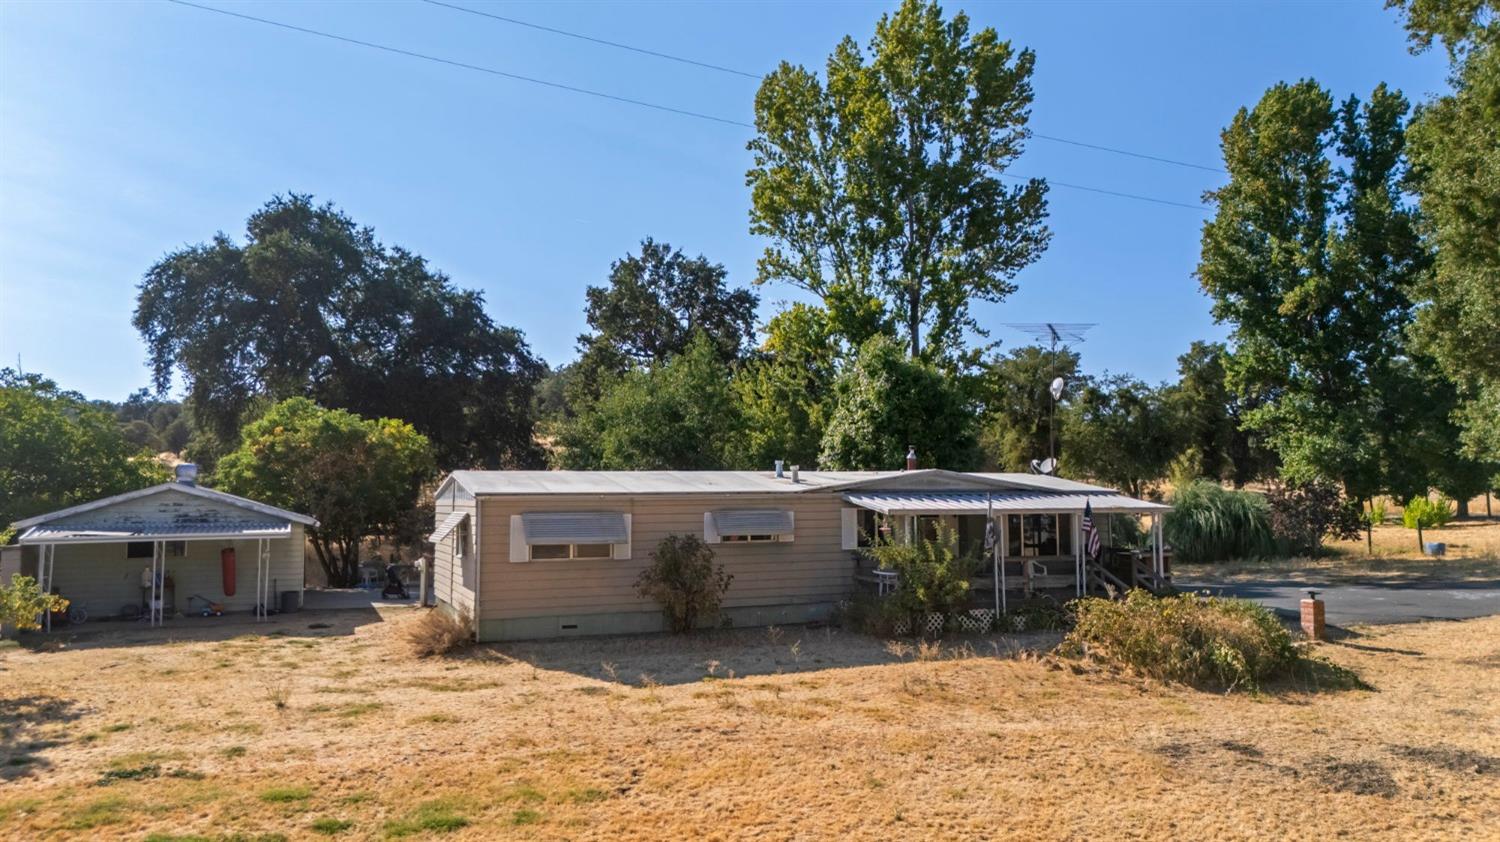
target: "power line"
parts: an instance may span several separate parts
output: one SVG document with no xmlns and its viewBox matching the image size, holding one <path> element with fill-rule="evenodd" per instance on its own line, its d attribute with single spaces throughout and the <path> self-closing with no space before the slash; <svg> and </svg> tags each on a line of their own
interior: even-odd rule
<svg viewBox="0 0 1500 842">
<path fill-rule="evenodd" d="M 760 80 L 764 75 L 749 72 L 662 52 L 513 18 L 438 0 L 420 0 L 427 4 L 511 24 L 681 63 L 733 75 Z M 1227 173 L 1222 168 L 1128 150 L 1116 147 L 1071 139 L 1047 134 L 1032 133 L 1032 137 L 1045 141 L 1073 146 L 1161 163 L 1217 173 Z"/>
<path fill-rule="evenodd" d="M 746 122 L 537 78 L 345 36 L 182 0 L 166 0 L 173 4 L 366 48 L 437 63 L 459 68 L 617 102 L 738 127 L 754 129 L 754 125 Z M 1202 207 L 1174 201 L 1046 179 L 1049 185 L 1129 199 L 1202 211 Z M 1002 177 L 1026 181 L 1030 178 L 1000 172 Z"/>
<path fill-rule="evenodd" d="M 345 43 L 395 54 L 434 62 L 501 77 L 594 97 L 745 128 L 754 128 L 753 124 L 707 114 L 522 75 L 391 46 L 357 39 L 268 19 L 180 0 L 166 0 L 170 3 Z"/>
<path fill-rule="evenodd" d="M 725 73 L 758 80 L 762 78 L 762 74 L 753 73 L 613 41 L 556 28 L 436 0 L 421 0 L 428 4 L 537 30 L 629 51 Z"/>
<path fill-rule="evenodd" d="M 1049 186 L 1055 186 L 1123 198 L 1194 210 L 1204 212 L 1208 210 L 1204 206 L 1130 193 L 1063 182 L 1045 177 L 1041 179 Z M 1000 177 L 1021 181 L 1028 181 L 1032 178 L 1008 173 L 999 173 Z"/>
</svg>

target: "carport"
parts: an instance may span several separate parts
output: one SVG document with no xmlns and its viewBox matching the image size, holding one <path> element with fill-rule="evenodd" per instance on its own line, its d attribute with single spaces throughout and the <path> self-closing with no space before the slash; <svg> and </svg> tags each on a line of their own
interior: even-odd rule
<svg viewBox="0 0 1500 842">
<path fill-rule="evenodd" d="M 303 584 L 304 528 L 318 525 L 312 517 L 196 485 L 196 466 L 178 466 L 177 480 L 15 522 L 23 552 L 23 567 L 29 567 L 44 592 L 57 592 L 97 617 L 141 601 L 144 615 L 154 627 L 175 611 L 179 596 L 221 604 L 226 610 L 249 609 L 262 621 L 275 604 L 277 591 L 295 590 L 299 606 Z M 254 559 L 253 587 L 250 591 L 251 577 L 241 567 Z M 51 615 L 42 618 L 45 630 L 51 630 Z"/>
</svg>

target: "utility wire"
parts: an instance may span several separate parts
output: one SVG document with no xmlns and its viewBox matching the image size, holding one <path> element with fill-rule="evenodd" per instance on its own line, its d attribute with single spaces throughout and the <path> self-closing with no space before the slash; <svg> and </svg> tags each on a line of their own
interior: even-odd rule
<svg viewBox="0 0 1500 842">
<path fill-rule="evenodd" d="M 754 128 L 753 124 L 707 114 L 522 75 L 391 46 L 357 39 L 219 8 L 202 5 L 184 0 L 166 0 L 174 4 L 236 18 L 376 50 L 439 63 L 455 67 L 599 98 L 740 127 Z"/>
<path fill-rule="evenodd" d="M 427 4 L 511 24 L 599 44 L 724 73 L 759 80 L 764 74 L 758 74 L 600 38 L 500 15 L 439 0 L 420 0 Z M 1217 173 L 1227 173 L 1222 168 L 1185 161 L 1051 135 L 1032 133 L 1032 138 L 1161 163 Z"/>
<path fill-rule="evenodd" d="M 353 45 L 432 62 L 603 99 L 733 126 L 754 129 L 754 125 L 750 123 L 536 78 L 345 36 L 182 0 L 165 0 L 173 4 L 244 20 Z M 1185 203 L 1068 183 L 1047 179 L 1047 183 L 1060 187 L 1171 206 L 1203 211 L 1202 207 Z M 1008 173 L 999 173 L 1004 177 L 1019 180 L 1030 180 Z"/>
<path fill-rule="evenodd" d="M 428 4 L 533 29 L 677 62 L 725 73 L 760 80 L 762 75 L 661 52 L 534 23 L 437 0 L 421 0 Z"/>
</svg>

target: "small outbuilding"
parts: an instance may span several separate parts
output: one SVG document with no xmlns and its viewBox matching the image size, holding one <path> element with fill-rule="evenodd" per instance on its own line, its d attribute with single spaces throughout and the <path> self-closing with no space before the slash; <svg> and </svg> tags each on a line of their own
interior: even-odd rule
<svg viewBox="0 0 1500 842">
<path fill-rule="evenodd" d="M 224 611 L 254 611 L 259 617 L 289 601 L 301 607 L 305 561 L 305 528 L 318 526 L 315 518 L 198 485 L 196 465 L 178 465 L 175 480 L 15 522 L 23 552 L 22 572 L 35 578 L 45 591 L 58 593 L 90 617 L 143 616 L 155 624 L 178 613 L 197 613 L 212 605 Z"/>
</svg>

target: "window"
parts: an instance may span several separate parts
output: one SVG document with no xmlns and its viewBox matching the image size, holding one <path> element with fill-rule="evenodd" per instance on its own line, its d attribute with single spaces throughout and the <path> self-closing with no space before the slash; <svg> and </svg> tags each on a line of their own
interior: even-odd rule
<svg viewBox="0 0 1500 842">
<path fill-rule="evenodd" d="M 1073 555 L 1073 514 L 1027 514 L 1027 515 L 1007 515 L 1008 545 L 1008 554 L 1012 556 L 1031 557 L 1067 557 Z"/>
<path fill-rule="evenodd" d="M 984 541 L 987 517 L 980 515 L 962 515 L 957 518 L 958 553 L 963 557 L 984 557 Z"/>
<path fill-rule="evenodd" d="M 726 543 L 741 542 L 776 542 L 780 536 L 767 534 L 743 534 L 741 535 L 725 535 L 721 536 L 721 541 Z"/>
<path fill-rule="evenodd" d="M 915 533 L 917 538 L 927 541 L 936 541 L 938 537 L 938 526 L 940 522 L 940 516 L 917 516 Z"/>
<path fill-rule="evenodd" d="M 706 543 L 736 542 L 742 543 L 790 542 L 794 540 L 795 516 L 791 510 L 721 510 L 704 513 L 704 539 Z"/>
<path fill-rule="evenodd" d="M 127 559 L 150 559 L 154 557 L 154 542 L 150 541 L 127 542 Z M 165 541 L 165 552 L 168 557 L 181 557 L 185 555 L 185 541 Z"/>
<path fill-rule="evenodd" d="M 609 544 L 531 544 L 530 549 L 530 560 L 610 559 L 613 547 Z"/>
<path fill-rule="evenodd" d="M 856 518 L 858 532 L 857 546 L 863 548 L 872 546 L 880 541 L 890 539 L 890 526 L 888 520 L 873 510 L 858 508 Z"/>
</svg>

